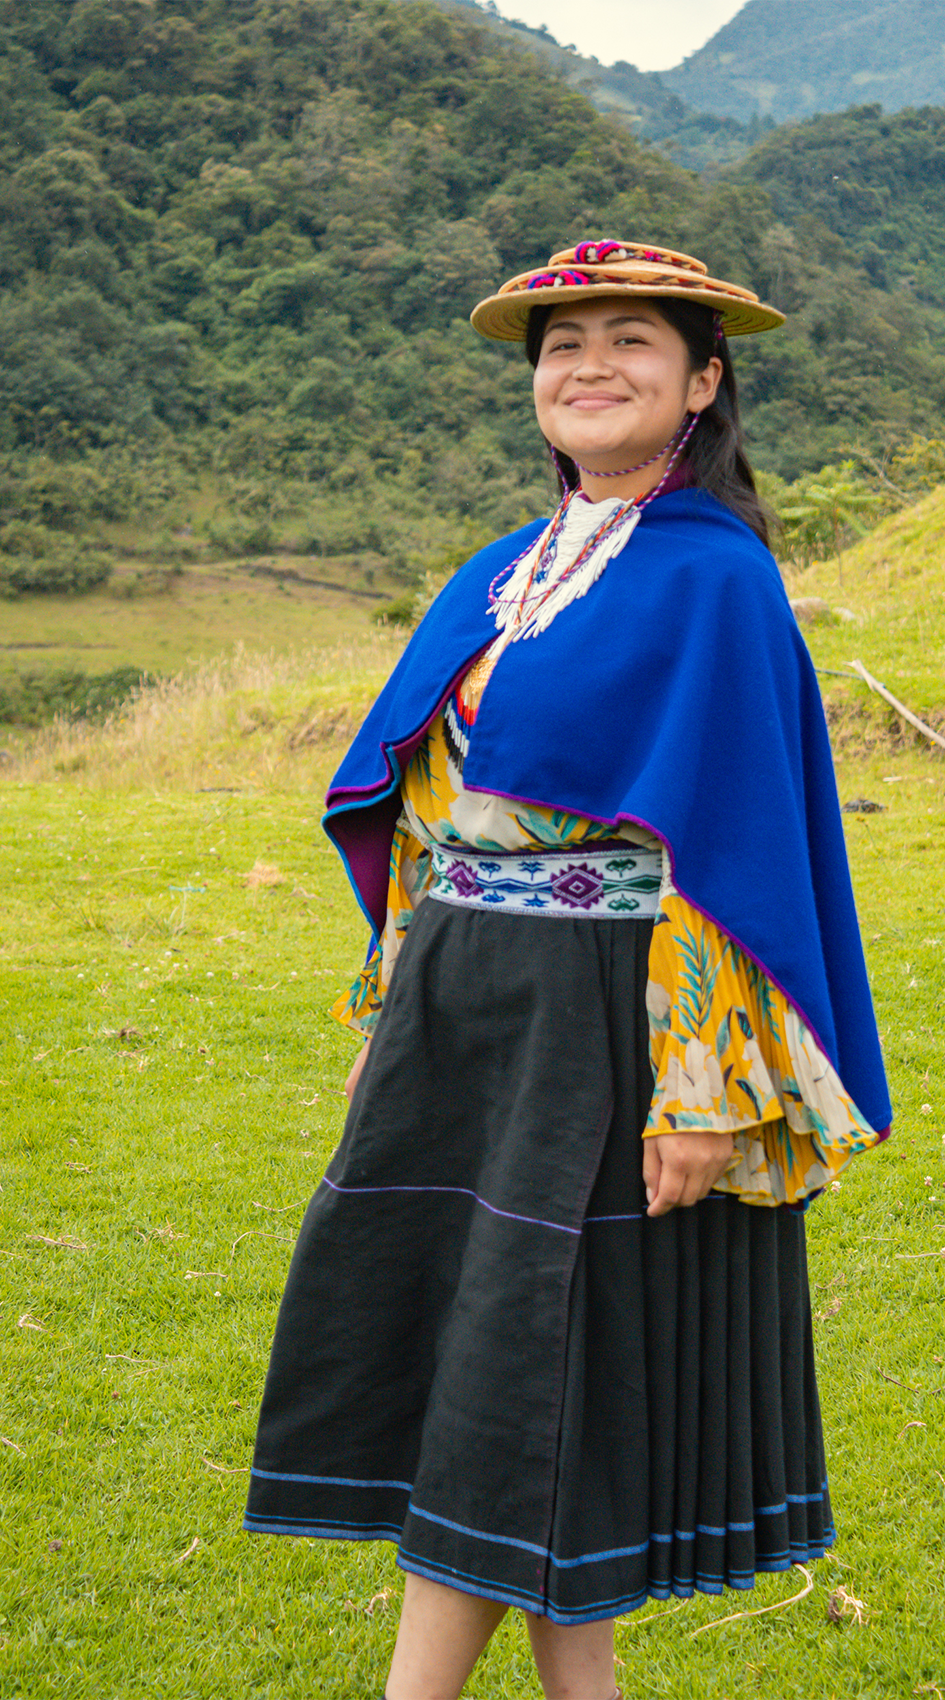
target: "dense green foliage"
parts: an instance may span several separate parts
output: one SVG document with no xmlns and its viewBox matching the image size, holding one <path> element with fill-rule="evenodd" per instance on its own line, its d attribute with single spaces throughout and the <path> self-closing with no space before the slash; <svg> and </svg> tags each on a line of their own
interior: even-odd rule
<svg viewBox="0 0 945 1700">
<path fill-rule="evenodd" d="M 817 118 L 787 130 L 779 130 L 756 146 L 748 158 L 729 172 L 733 180 L 760 185 L 770 197 L 773 210 L 780 218 L 796 223 L 806 214 L 832 230 L 858 255 L 873 283 L 883 290 L 904 289 L 937 308 L 945 308 L 945 108 L 927 108 L 889 115 L 873 104 Z"/>
<path fill-rule="evenodd" d="M 503 46 L 485 26 L 417 0 L 7 0 L 0 14 L 4 55 L 0 81 L 0 581 L 8 592 L 89 584 L 108 567 L 84 550 L 90 519 L 154 512 L 150 491 L 174 474 L 215 477 L 228 509 L 216 521 L 215 547 L 243 555 L 272 545 L 275 485 L 308 491 L 303 545 L 318 553 L 384 552 L 396 570 L 415 571 L 452 529 L 457 554 L 544 507 L 550 490 L 520 352 L 480 343 L 465 323 L 469 308 L 507 273 L 544 261 L 552 248 L 587 234 L 640 233 L 702 254 L 713 271 L 747 281 L 791 314 L 788 330 L 738 349 L 744 401 L 757 460 L 783 477 L 908 440 L 945 398 L 945 315 L 918 297 L 896 268 L 886 275 L 827 227 L 824 209 L 811 208 L 797 228 L 756 180 L 707 185 L 642 144 L 526 53 Z M 762 162 L 795 150 L 795 131 L 761 144 Z M 851 114 L 847 124 L 875 132 L 875 115 Z"/>
<path fill-rule="evenodd" d="M 945 101 L 945 65 L 940 48 L 945 24 L 945 0 L 789 0 L 749 0 L 707 44 L 672 71 L 662 73 L 663 83 L 691 106 L 744 120 L 754 114 L 771 115 L 780 121 L 843 109 L 854 99 L 880 102 L 889 110 Z"/>
</svg>

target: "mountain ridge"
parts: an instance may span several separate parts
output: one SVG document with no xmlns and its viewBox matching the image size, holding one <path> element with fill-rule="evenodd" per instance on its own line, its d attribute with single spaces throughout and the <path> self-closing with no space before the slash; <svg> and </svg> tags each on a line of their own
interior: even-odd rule
<svg viewBox="0 0 945 1700">
<path fill-rule="evenodd" d="M 779 0 L 751 0 L 706 43 L 677 67 L 661 73 L 663 85 L 693 107 L 746 122 L 751 118 L 769 116 L 780 122 L 877 102 L 889 111 L 945 103 L 945 0 L 883 0 L 863 5 L 860 0 L 792 0 L 788 8 Z"/>
<path fill-rule="evenodd" d="M 603 113 L 617 118 L 640 137 L 661 147 L 688 168 L 700 170 L 732 164 L 775 125 L 877 102 L 888 112 L 945 103 L 945 0 L 875 0 L 863 7 L 858 0 L 793 0 L 788 10 L 781 0 L 750 0 L 704 45 L 670 70 L 648 73 L 619 58 L 609 65 L 558 41 L 544 26 L 538 28 L 499 13 L 493 0 L 433 0 L 439 8 L 489 31 L 501 42 L 532 54 Z"/>
</svg>

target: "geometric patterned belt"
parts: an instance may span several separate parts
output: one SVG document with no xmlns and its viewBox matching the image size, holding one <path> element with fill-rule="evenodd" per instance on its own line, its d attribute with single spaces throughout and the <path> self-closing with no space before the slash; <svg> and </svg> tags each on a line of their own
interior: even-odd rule
<svg viewBox="0 0 945 1700">
<path fill-rule="evenodd" d="M 432 848 L 432 881 L 428 895 L 439 902 L 513 914 L 596 919 L 651 919 L 657 911 L 662 865 L 661 849 L 628 844 L 626 848 L 590 846 L 523 852 L 480 852 L 437 845 Z"/>
</svg>

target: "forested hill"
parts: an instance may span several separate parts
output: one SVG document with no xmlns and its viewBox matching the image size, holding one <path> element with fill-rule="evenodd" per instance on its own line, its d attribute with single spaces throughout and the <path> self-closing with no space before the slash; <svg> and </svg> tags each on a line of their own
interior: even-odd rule
<svg viewBox="0 0 945 1700">
<path fill-rule="evenodd" d="M 513 525 L 543 502 L 547 490 L 520 352 L 481 343 L 466 323 L 470 307 L 509 273 L 544 261 L 552 249 L 584 235 L 638 234 L 701 254 L 715 273 L 748 282 L 791 313 L 787 331 L 747 341 L 738 354 L 749 425 L 759 462 L 786 475 L 905 439 L 945 403 L 945 317 L 897 260 L 895 204 L 874 239 L 891 258 L 886 274 L 827 226 L 831 211 L 799 193 L 800 223 L 794 224 L 789 171 L 777 177 L 777 140 L 767 142 L 757 178 L 707 186 L 645 146 L 526 55 L 506 49 L 482 28 L 416 0 L 5 0 L 0 84 L 0 552 L 43 552 L 48 528 L 81 514 L 78 492 L 100 487 L 69 475 L 72 509 L 46 498 L 53 466 L 134 467 L 173 454 L 220 474 L 304 482 L 311 539 L 323 550 L 406 546 L 433 513 L 458 537 L 464 513 L 491 529 Z M 849 126 L 875 138 L 875 116 L 851 114 Z"/>
<path fill-rule="evenodd" d="M 774 213 L 795 225 L 806 215 L 826 225 L 859 255 L 871 280 L 882 288 L 905 288 L 923 302 L 945 310 L 945 109 L 940 107 L 886 114 L 877 105 L 815 118 L 790 129 L 776 131 L 729 173 L 733 181 L 761 186 L 770 198 Z"/>
<path fill-rule="evenodd" d="M 889 111 L 929 104 L 945 104 L 945 0 L 776 0 L 750 0 L 707 44 L 678 67 L 661 74 L 663 84 L 691 106 L 746 121 L 754 115 L 770 115 L 779 121 L 839 110 L 856 103 L 879 103 Z"/>
</svg>

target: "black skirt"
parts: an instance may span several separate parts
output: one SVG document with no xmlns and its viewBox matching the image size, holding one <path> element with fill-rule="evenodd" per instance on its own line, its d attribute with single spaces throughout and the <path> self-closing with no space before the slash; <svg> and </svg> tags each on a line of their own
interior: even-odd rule
<svg viewBox="0 0 945 1700">
<path fill-rule="evenodd" d="M 346 1539 L 395 1539 L 403 1569 L 570 1624 L 619 1615 L 653 1598 L 751 1587 L 755 1575 L 821 1556 L 833 1537 L 813 1355 L 803 1216 L 718 1194 L 653 1221 L 645 1216 L 641 1136 L 652 1091 L 644 1001 L 651 922 L 503 916 L 428 900 L 413 918 L 339 1147 L 305 1217 L 279 1315 L 259 1426 L 245 1527 L 253 1531 Z"/>
</svg>

